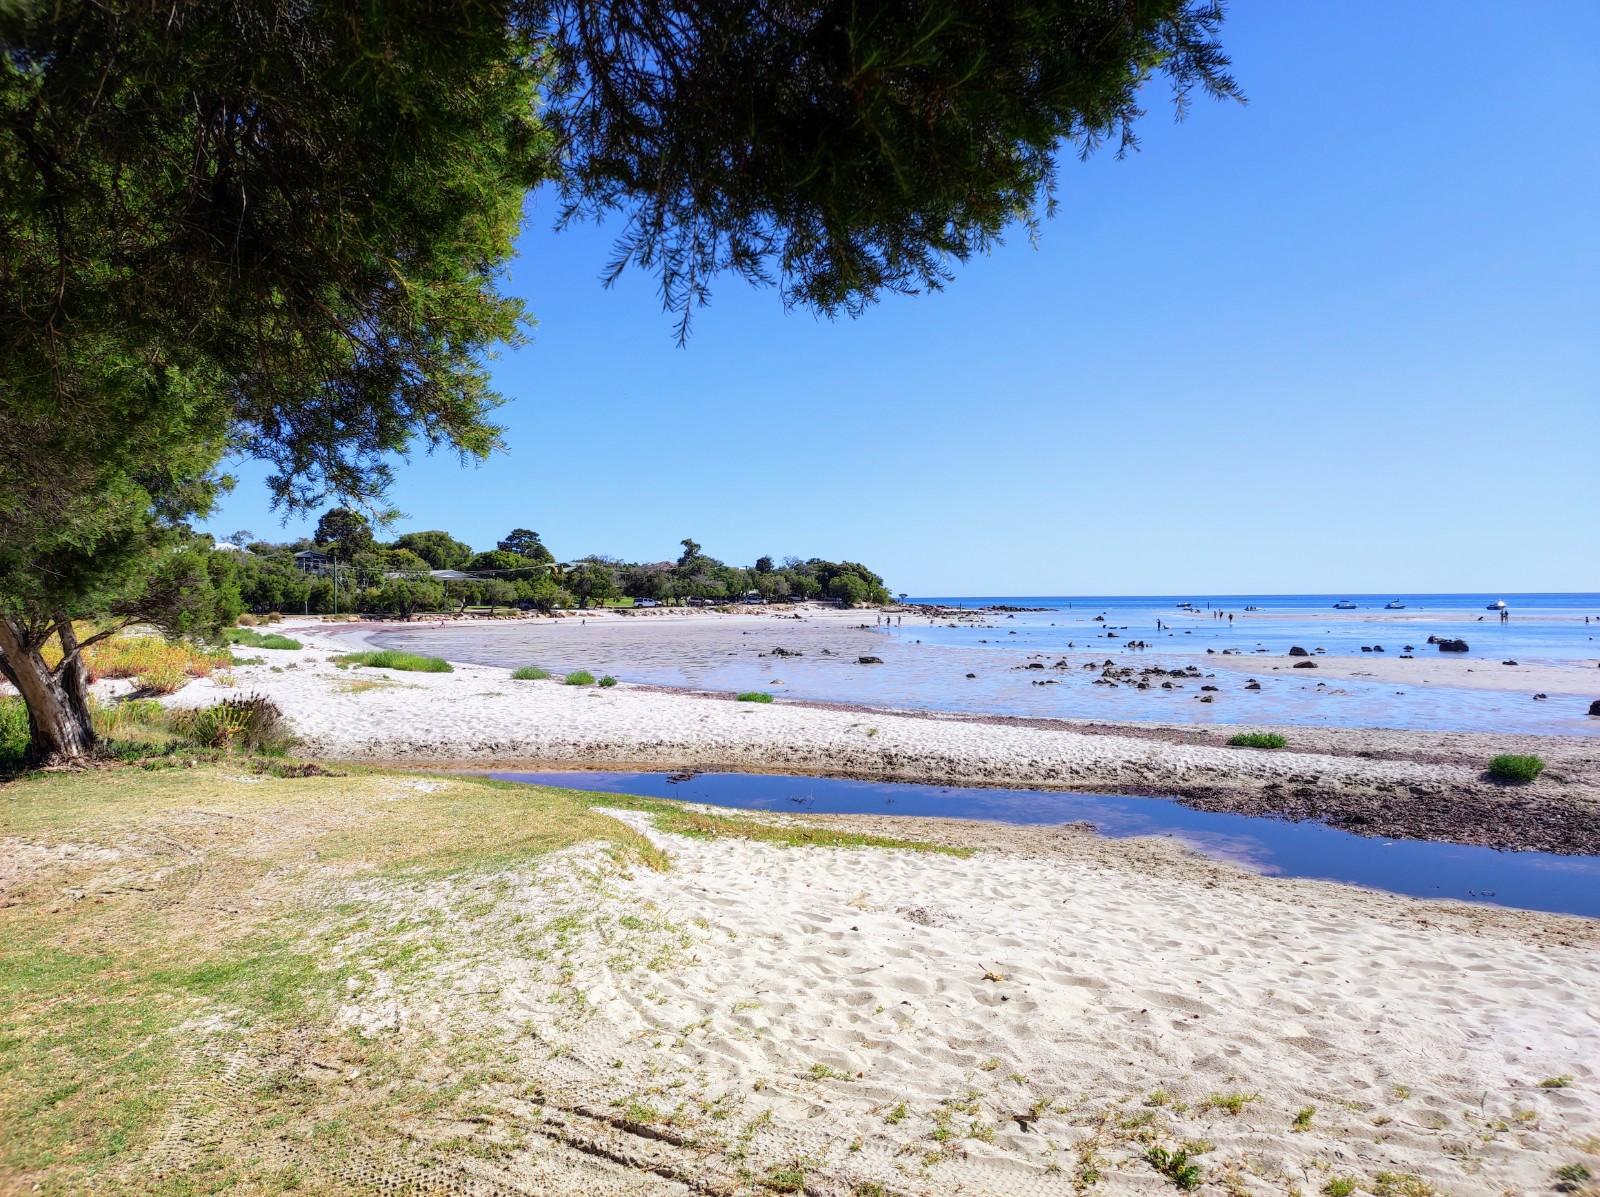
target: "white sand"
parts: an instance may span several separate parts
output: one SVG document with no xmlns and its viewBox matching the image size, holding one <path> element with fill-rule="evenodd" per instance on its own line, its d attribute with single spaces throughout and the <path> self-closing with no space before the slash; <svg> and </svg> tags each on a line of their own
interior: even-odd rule
<svg viewBox="0 0 1600 1197">
<path fill-rule="evenodd" d="M 760 1191 L 751 1183 L 799 1168 L 809 1194 L 1067 1194 L 1089 1190 L 1111 1194 L 1171 1192 L 1144 1153 L 1191 1142 L 1211 1193 L 1317 1194 L 1332 1177 L 1353 1177 L 1364 1194 L 1543 1192 L 1555 1167 L 1583 1161 L 1600 1175 L 1600 961 L 1592 923 L 1445 904 L 1427 904 L 1320 883 L 1271 881 L 1195 859 L 1170 844 L 1104 841 L 1057 831 L 1054 852 L 1029 856 L 985 852 L 966 860 L 900 851 L 772 847 L 736 839 L 692 840 L 652 831 L 644 815 L 622 816 L 672 855 L 668 872 L 627 871 L 590 849 L 456 890 L 441 881 L 364 891 L 375 921 L 432 910 L 452 929 L 450 960 L 429 978 L 379 976 L 352 997 L 344 1017 L 367 1035 L 417 1037 L 487 1032 L 505 1044 L 490 1123 L 554 1125 L 569 1142 L 612 1133 L 602 1146 L 710 1192 Z M 1236 1114 L 1207 1100 L 1242 1094 Z"/>
</svg>

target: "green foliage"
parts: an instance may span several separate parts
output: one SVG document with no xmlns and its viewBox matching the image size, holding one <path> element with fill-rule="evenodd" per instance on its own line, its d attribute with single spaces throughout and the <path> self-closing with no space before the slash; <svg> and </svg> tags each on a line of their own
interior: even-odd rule
<svg viewBox="0 0 1600 1197">
<path fill-rule="evenodd" d="M 538 533 L 526 528 L 517 528 L 497 543 L 497 549 L 532 561 L 546 564 L 554 562 L 554 555 L 543 543 Z"/>
<path fill-rule="evenodd" d="M 228 643 L 253 648 L 275 650 L 296 650 L 303 647 L 300 641 L 275 633 L 258 633 L 247 627 L 224 629 L 223 634 Z"/>
<path fill-rule="evenodd" d="M 175 711 L 169 716 L 172 730 L 187 741 L 203 747 L 280 754 L 287 749 L 289 740 L 281 710 L 268 697 L 253 695 L 228 699 L 208 707 Z"/>
<path fill-rule="evenodd" d="M 1327 1197 L 1350 1197 L 1356 1191 L 1357 1183 L 1355 1179 L 1350 1177 L 1332 1177 L 1324 1185 L 1322 1191 Z"/>
<path fill-rule="evenodd" d="M 514 669 L 511 673 L 512 680 L 545 680 L 551 676 L 547 670 L 534 666 L 525 666 Z"/>
<path fill-rule="evenodd" d="M 364 515 L 350 508 L 336 507 L 324 513 L 317 523 L 313 538 L 316 543 L 344 562 L 372 549 L 375 540 L 370 523 Z"/>
<path fill-rule="evenodd" d="M 404 533 L 393 542 L 393 549 L 409 551 L 425 561 L 430 569 L 460 569 L 472 558 L 473 552 L 470 546 L 453 538 L 448 532 L 437 530 Z"/>
<path fill-rule="evenodd" d="M 334 658 L 333 663 L 338 667 L 361 666 L 406 671 L 445 673 L 453 672 L 453 666 L 446 660 L 439 658 L 394 650 L 367 650 L 342 655 Z"/>
<path fill-rule="evenodd" d="M 563 679 L 563 683 L 570 686 L 585 686 L 594 684 L 596 680 L 592 673 L 584 670 L 578 670 L 566 674 Z"/>
<path fill-rule="evenodd" d="M 769 704 L 773 702 L 773 697 L 770 693 L 750 691 L 738 693 L 736 701 L 743 702 Z"/>
<path fill-rule="evenodd" d="M 618 684 L 618 680 L 614 677 L 610 675 L 605 675 L 600 678 L 596 684 L 601 688 L 612 688 Z"/>
<path fill-rule="evenodd" d="M 11 771 L 21 766 L 26 756 L 30 741 L 30 732 L 26 706 L 19 697 L 0 697 L 0 773 Z"/>
<path fill-rule="evenodd" d="M 1545 768 L 1545 763 L 1536 755 L 1503 754 L 1495 757 L 1490 761 L 1487 769 L 1488 775 L 1492 780 L 1509 784 L 1525 784 L 1534 781 Z"/>
<path fill-rule="evenodd" d="M 1145 1159 L 1153 1168 L 1167 1178 L 1172 1185 L 1181 1190 L 1191 1190 L 1199 1187 L 1203 1179 L 1203 1173 L 1200 1167 L 1190 1159 L 1189 1153 L 1182 1148 L 1170 1150 L 1152 1144 L 1146 1151 Z"/>
<path fill-rule="evenodd" d="M 1226 743 L 1230 746 L 1264 749 L 1278 749 L 1287 746 L 1287 740 L 1279 733 L 1240 733 L 1232 736 Z"/>
</svg>

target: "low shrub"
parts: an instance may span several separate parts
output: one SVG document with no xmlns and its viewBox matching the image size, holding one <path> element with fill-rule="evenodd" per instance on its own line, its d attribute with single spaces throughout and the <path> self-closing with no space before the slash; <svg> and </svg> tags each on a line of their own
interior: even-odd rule
<svg viewBox="0 0 1600 1197">
<path fill-rule="evenodd" d="M 1231 737 L 1226 743 L 1230 746 L 1265 749 L 1278 749 L 1286 746 L 1287 740 L 1282 735 L 1275 733 L 1240 733 Z"/>
<path fill-rule="evenodd" d="M 96 733 L 104 738 L 121 735 L 135 729 L 145 729 L 162 726 L 166 720 L 166 710 L 160 702 L 153 698 L 127 698 L 122 701 L 104 704 L 98 702 L 94 704 L 92 714 Z"/>
<path fill-rule="evenodd" d="M 25 704 L 20 697 L 0 698 L 0 770 L 16 769 L 20 765 L 30 744 L 30 727 Z"/>
<path fill-rule="evenodd" d="M 1489 763 L 1487 772 L 1489 777 L 1496 781 L 1513 784 L 1526 784 L 1536 779 L 1545 768 L 1545 764 L 1540 757 L 1533 755 L 1502 754 L 1495 757 Z"/>
<path fill-rule="evenodd" d="M 204 677 L 217 668 L 225 668 L 233 663 L 231 654 L 214 652 L 181 642 L 170 642 L 151 636 L 114 636 L 83 649 L 83 661 L 92 681 L 102 678 L 134 678 L 159 669 L 176 670 L 189 676 Z"/>
<path fill-rule="evenodd" d="M 361 666 L 407 671 L 446 673 L 453 672 L 453 666 L 447 661 L 439 658 L 393 650 L 373 650 L 350 653 L 334 658 L 333 663 L 338 667 Z"/>
<path fill-rule="evenodd" d="M 224 635 L 227 641 L 231 644 L 261 649 L 282 650 L 294 650 L 303 647 L 299 641 L 274 632 L 263 633 L 242 627 L 225 630 Z"/>
<path fill-rule="evenodd" d="M 222 749 L 236 748 L 254 752 L 282 752 L 288 743 L 282 711 L 269 699 L 257 693 L 243 697 L 228 699 L 208 707 L 173 712 L 169 719 L 174 732 L 197 746 Z"/>
<path fill-rule="evenodd" d="M 1146 1150 L 1145 1158 L 1152 1168 L 1161 1173 L 1176 1188 L 1187 1191 L 1199 1187 L 1203 1180 L 1202 1170 L 1184 1149 L 1169 1150 L 1159 1146 L 1151 1146 Z"/>
<path fill-rule="evenodd" d="M 567 673 L 563 679 L 564 684 L 571 686 L 583 686 L 595 684 L 596 679 L 592 674 L 583 669 Z"/>
<path fill-rule="evenodd" d="M 268 613 L 262 617 L 264 622 L 268 624 L 276 624 L 281 622 L 285 618 L 281 613 L 275 611 Z"/>
<path fill-rule="evenodd" d="M 739 693 L 736 697 L 736 701 L 743 702 L 769 704 L 773 702 L 773 697 L 770 693 L 751 691 Z"/>
<path fill-rule="evenodd" d="M 513 670 L 510 675 L 513 680 L 545 680 L 551 676 L 547 670 L 534 666 L 524 666 Z"/>
<path fill-rule="evenodd" d="M 605 675 L 599 679 L 597 685 L 602 688 L 610 688 L 615 686 L 619 683 L 616 678 L 610 675 Z"/>
<path fill-rule="evenodd" d="M 138 674 L 135 680 L 139 689 L 152 694 L 164 695 L 174 693 L 189 681 L 189 676 L 181 666 L 173 664 L 160 664 Z"/>
<path fill-rule="evenodd" d="M 243 613 L 238 616 L 236 623 L 239 628 L 252 628 L 258 625 L 257 617 L 249 613 Z"/>
</svg>

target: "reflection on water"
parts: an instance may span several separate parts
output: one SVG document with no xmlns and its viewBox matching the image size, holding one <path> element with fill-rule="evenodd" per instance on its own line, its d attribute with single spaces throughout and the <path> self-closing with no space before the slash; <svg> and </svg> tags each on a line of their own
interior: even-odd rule
<svg viewBox="0 0 1600 1197">
<path fill-rule="evenodd" d="M 1194 810 L 1168 799 L 1004 789 L 965 788 L 766 774 L 682 774 L 597 772 L 491 773 L 501 780 L 676 799 L 736 808 L 814 813 L 940 816 L 1024 824 L 1092 823 L 1099 833 L 1113 838 L 1171 835 L 1210 857 L 1229 860 L 1266 874 L 1332 880 L 1426 898 L 1448 898 L 1600 918 L 1600 858 L 1504 851 L 1457 844 L 1357 836 L 1320 824 Z"/>
</svg>

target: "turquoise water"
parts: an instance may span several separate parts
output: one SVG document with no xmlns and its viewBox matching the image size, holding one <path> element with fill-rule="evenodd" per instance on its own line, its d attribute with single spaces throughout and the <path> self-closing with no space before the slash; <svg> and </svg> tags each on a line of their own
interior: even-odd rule
<svg viewBox="0 0 1600 1197">
<path fill-rule="evenodd" d="M 1320 824 L 1194 810 L 1169 799 L 1020 790 L 951 787 L 764 774 L 682 774 L 601 772 L 491 773 L 500 780 L 675 799 L 734 808 L 802 813 L 914 815 L 973 819 L 1036 825 L 1086 821 L 1107 837 L 1172 836 L 1213 858 L 1229 860 L 1269 875 L 1331 880 L 1425 898 L 1445 898 L 1600 918 L 1600 857 L 1505 851 L 1467 845 L 1358 836 Z"/>
</svg>

